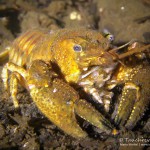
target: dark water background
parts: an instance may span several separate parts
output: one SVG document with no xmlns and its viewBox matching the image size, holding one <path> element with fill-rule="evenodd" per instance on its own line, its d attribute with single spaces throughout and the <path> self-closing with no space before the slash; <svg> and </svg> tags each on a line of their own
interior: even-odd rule
<svg viewBox="0 0 150 150">
<path fill-rule="evenodd" d="M 107 31 L 113 34 L 115 38 L 114 44 L 119 44 L 125 43 L 133 39 L 146 43 L 150 43 L 150 0 L 75 0 L 31 0 L 0 0 L 0 51 L 3 51 L 3 47 L 9 44 L 21 33 L 33 28 L 47 28 L 51 30 L 59 28 L 85 27 L 95 29 L 101 32 Z M 117 138 L 107 137 L 106 141 L 104 136 L 103 138 L 95 133 L 91 139 L 80 140 L 76 140 L 65 134 L 43 116 L 38 110 L 32 101 L 28 93 L 24 89 L 20 88 L 17 98 L 19 99 L 21 110 L 15 112 L 11 100 L 6 92 L 2 91 L 2 82 L 0 79 L 0 149 L 8 149 L 39 150 L 37 149 L 46 150 L 55 149 L 59 150 L 74 149 L 84 149 L 88 150 L 97 149 L 104 149 L 109 150 L 118 149 L 122 150 L 128 148 L 123 146 L 119 148 L 119 139 Z M 140 132 L 134 133 L 130 132 L 134 136 L 140 135 Z M 143 147 L 136 147 L 136 149 L 147 149 Z M 131 145 L 128 149 L 135 149 Z"/>
</svg>

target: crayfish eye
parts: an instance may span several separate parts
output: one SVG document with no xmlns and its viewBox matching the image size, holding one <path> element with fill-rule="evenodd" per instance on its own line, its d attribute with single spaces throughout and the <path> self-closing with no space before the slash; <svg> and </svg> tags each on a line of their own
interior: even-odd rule
<svg viewBox="0 0 150 150">
<path fill-rule="evenodd" d="M 108 34 L 104 36 L 111 42 L 115 41 L 114 40 L 114 36 L 112 34 L 108 33 Z"/>
<path fill-rule="evenodd" d="M 79 45 L 77 44 L 73 46 L 74 51 L 78 52 L 82 51 L 82 47 Z"/>
</svg>

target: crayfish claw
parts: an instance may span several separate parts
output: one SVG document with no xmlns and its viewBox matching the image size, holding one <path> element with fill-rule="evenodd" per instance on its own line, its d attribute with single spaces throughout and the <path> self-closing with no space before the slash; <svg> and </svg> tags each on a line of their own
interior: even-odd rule
<svg viewBox="0 0 150 150">
<path fill-rule="evenodd" d="M 81 99 L 77 101 L 76 100 L 75 107 L 75 111 L 79 116 L 87 121 L 93 125 L 97 127 L 104 132 L 108 133 L 106 134 L 111 134 L 113 129 L 114 129 L 113 125 L 111 125 L 111 123 L 99 112 L 89 103 L 82 99 Z"/>
</svg>

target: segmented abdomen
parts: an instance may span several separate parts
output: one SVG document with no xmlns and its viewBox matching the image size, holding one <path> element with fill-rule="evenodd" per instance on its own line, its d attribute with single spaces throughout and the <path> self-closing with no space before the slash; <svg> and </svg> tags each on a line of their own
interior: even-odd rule
<svg viewBox="0 0 150 150">
<path fill-rule="evenodd" d="M 26 64 L 27 63 L 27 59 L 30 55 L 30 54 L 33 50 L 38 44 L 44 36 L 45 35 L 44 32 L 43 32 L 39 30 L 31 30 L 33 31 L 29 31 L 23 34 L 16 39 L 13 43 L 11 48 L 9 57 L 9 61 L 14 63 L 20 66 L 22 66 Z"/>
</svg>

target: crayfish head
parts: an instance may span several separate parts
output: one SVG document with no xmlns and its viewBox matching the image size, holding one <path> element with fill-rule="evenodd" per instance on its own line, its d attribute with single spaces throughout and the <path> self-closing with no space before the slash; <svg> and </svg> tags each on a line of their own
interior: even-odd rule
<svg viewBox="0 0 150 150">
<path fill-rule="evenodd" d="M 76 62 L 81 70 L 84 68 L 88 68 L 92 66 L 101 66 L 103 67 L 108 66 L 115 63 L 113 59 L 114 56 L 108 52 L 107 51 L 107 42 L 106 44 L 104 40 L 103 43 L 101 43 L 97 40 L 92 40 L 77 38 L 76 37 L 75 41 L 72 46 L 74 51 L 75 55 Z"/>
<path fill-rule="evenodd" d="M 97 49 L 99 48 L 95 49 L 89 49 L 89 50 L 86 54 L 82 55 L 79 57 L 79 61 L 78 63 L 80 68 L 88 68 L 92 66 L 96 66 L 105 67 L 103 68 L 108 67 L 113 65 L 114 67 L 114 64 L 117 64 L 115 60 L 114 62 L 114 56 L 112 55 L 108 52 L 101 49 Z"/>
</svg>

